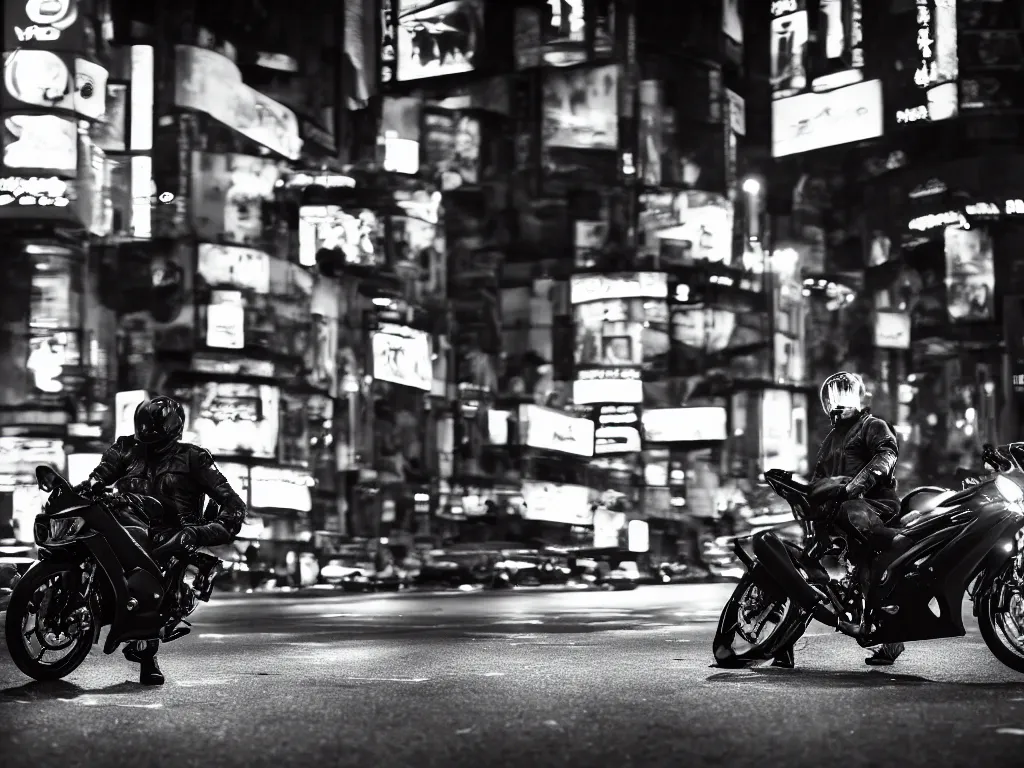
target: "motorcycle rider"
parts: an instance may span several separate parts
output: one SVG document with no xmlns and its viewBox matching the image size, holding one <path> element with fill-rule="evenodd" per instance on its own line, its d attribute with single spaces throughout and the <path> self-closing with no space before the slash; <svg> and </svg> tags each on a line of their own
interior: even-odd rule
<svg viewBox="0 0 1024 768">
<path fill-rule="evenodd" d="M 836 525 L 851 536 L 862 550 L 875 553 L 904 547 L 912 542 L 897 530 L 885 525 L 898 514 L 900 503 L 893 474 L 898 459 L 899 447 L 895 433 L 886 421 L 871 414 L 866 405 L 867 393 L 863 380 L 855 373 L 841 371 L 827 378 L 820 389 L 820 402 L 833 427 L 820 447 L 811 479 L 811 499 L 814 504 L 837 503 Z M 870 665 L 892 665 L 904 650 L 903 642 L 881 645 L 865 662 Z M 794 662 L 792 644 L 776 655 L 773 665 L 791 669 Z"/>
<path fill-rule="evenodd" d="M 126 524 L 149 528 L 150 550 L 160 555 L 229 543 L 238 534 L 245 516 L 245 505 L 223 476 L 209 451 L 194 445 L 181 442 L 185 420 L 184 408 L 176 401 L 166 396 L 156 396 L 138 404 L 134 416 L 134 435 L 118 437 L 106 451 L 88 479 L 76 488 L 87 494 L 116 483 L 120 490 L 154 497 L 161 502 L 163 513 L 159 520 L 121 520 Z M 145 685 L 161 685 L 165 681 L 157 660 L 159 639 L 127 643 L 123 651 L 125 658 L 140 665 L 140 682 Z M 204 494 L 220 507 L 215 520 L 204 520 L 203 500 Z"/>
</svg>

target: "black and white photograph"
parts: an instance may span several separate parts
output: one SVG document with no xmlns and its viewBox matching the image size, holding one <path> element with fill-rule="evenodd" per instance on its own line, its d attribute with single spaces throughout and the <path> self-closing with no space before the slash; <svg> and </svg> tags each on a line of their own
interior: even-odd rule
<svg viewBox="0 0 1024 768">
<path fill-rule="evenodd" d="M 771 23 L 770 45 L 771 55 L 770 79 L 773 98 L 783 98 L 803 92 L 808 86 L 807 62 L 808 56 L 807 48 L 809 39 L 808 16 L 806 10 L 773 19 Z"/>
<path fill-rule="evenodd" d="M 469 72 L 477 68 L 477 57 L 484 49 L 484 27 L 483 4 L 480 0 L 395 0 L 398 10 L 397 80 L 408 81 Z"/>
<path fill-rule="evenodd" d="M 766 768 L 1015 768 L 1024 748 L 1024 160 L 1019 2 L 972 0 L 376 0 L 182 3 L 97 0 L 1 0 L 4 24 L 0 209 L 0 756 L 2 768 Z"/>
<path fill-rule="evenodd" d="M 944 246 L 946 258 L 946 285 L 949 317 L 952 322 L 972 322 L 993 320 L 995 296 L 995 271 L 992 235 L 983 227 L 974 227 L 967 229 L 948 227 L 944 232 Z"/>
<path fill-rule="evenodd" d="M 546 73 L 544 81 L 543 141 L 545 146 L 575 149 L 616 149 L 618 145 L 619 70 L 616 64 L 593 68 L 580 68 Z"/>
</svg>

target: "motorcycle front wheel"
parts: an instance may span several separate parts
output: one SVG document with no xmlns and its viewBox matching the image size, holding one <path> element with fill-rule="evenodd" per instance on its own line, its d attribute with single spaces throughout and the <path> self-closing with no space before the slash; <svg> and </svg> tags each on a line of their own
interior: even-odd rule
<svg viewBox="0 0 1024 768">
<path fill-rule="evenodd" d="M 28 571 L 11 594 L 5 622 L 5 637 L 12 660 L 23 673 L 38 681 L 50 681 L 64 678 L 78 668 L 88 655 L 99 631 L 98 612 L 94 600 L 82 600 L 82 570 L 74 563 L 38 563 Z"/>
<path fill-rule="evenodd" d="M 740 581 L 723 609 L 713 643 L 713 654 L 717 666 L 725 668 L 740 668 L 770 659 L 788 642 L 792 641 L 804 628 L 804 617 L 792 600 L 785 598 L 780 601 L 769 596 L 748 572 Z"/>
<path fill-rule="evenodd" d="M 1011 558 L 998 575 L 992 588 L 983 595 L 978 596 L 977 614 L 980 633 L 988 648 L 999 661 L 1018 672 L 1024 673 L 1024 586 L 1016 573 L 1015 562 Z"/>
</svg>

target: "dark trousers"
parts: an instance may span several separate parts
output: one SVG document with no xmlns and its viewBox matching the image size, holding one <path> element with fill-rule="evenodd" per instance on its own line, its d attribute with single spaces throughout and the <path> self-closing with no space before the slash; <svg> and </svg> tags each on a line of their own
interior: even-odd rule
<svg viewBox="0 0 1024 768">
<path fill-rule="evenodd" d="M 868 499 L 859 498 L 843 502 L 837 511 L 836 524 L 838 528 L 852 537 L 860 548 L 867 548 L 875 552 L 884 550 L 890 547 L 898 533 L 895 529 L 887 527 L 885 521 L 892 519 L 899 511 L 899 501 Z"/>
<path fill-rule="evenodd" d="M 899 512 L 899 501 L 892 499 L 861 499 L 850 499 L 841 504 L 837 512 L 836 525 L 853 539 L 851 543 L 856 547 L 872 551 L 881 551 L 891 546 L 898 531 L 886 526 L 886 521 L 892 519 Z M 895 659 L 904 649 L 903 643 L 883 644 L 878 651 L 891 655 Z M 775 658 L 783 658 L 793 653 L 795 641 L 780 651 Z"/>
<path fill-rule="evenodd" d="M 126 527 L 133 527 L 146 529 L 149 533 L 149 549 L 151 550 L 174 534 L 174 530 L 150 528 L 149 524 L 138 516 L 131 507 L 126 504 L 114 506 L 114 514 L 120 524 Z M 134 641 L 125 647 L 131 651 L 140 658 L 154 658 L 157 654 L 160 642 L 157 638 L 146 641 Z"/>
</svg>

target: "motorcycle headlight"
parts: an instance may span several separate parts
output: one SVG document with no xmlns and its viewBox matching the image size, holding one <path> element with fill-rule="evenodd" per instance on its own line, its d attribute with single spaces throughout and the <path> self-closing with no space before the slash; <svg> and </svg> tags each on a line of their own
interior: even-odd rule
<svg viewBox="0 0 1024 768">
<path fill-rule="evenodd" d="M 998 475 L 994 481 L 995 487 L 1008 503 L 1013 504 L 1021 502 L 1024 498 L 1024 491 L 1013 481 L 1003 475 Z"/>
<path fill-rule="evenodd" d="M 75 536 L 85 527 L 85 521 L 83 518 L 75 517 L 70 518 L 52 519 L 49 521 L 48 542 L 53 543 L 57 543 Z"/>
</svg>

